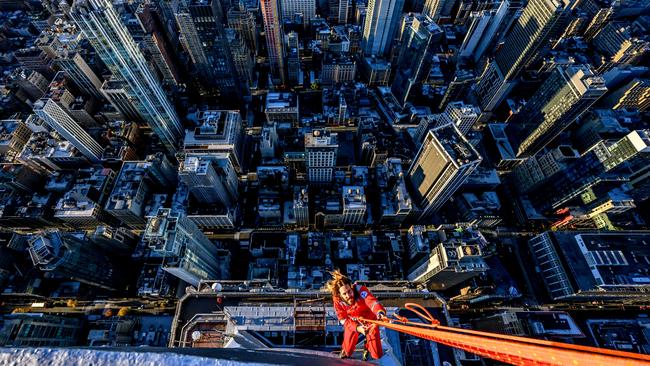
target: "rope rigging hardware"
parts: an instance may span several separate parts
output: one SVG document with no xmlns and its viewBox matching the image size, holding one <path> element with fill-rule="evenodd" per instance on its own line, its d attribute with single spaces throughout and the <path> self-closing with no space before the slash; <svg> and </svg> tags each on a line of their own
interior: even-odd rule
<svg viewBox="0 0 650 366">
<path fill-rule="evenodd" d="M 365 325 L 376 325 L 466 351 L 480 356 L 515 365 L 556 366 L 633 366 L 650 365 L 650 356 L 634 353 L 537 339 L 442 326 L 439 321 L 434 318 L 428 310 L 419 304 L 407 303 L 404 308 L 419 316 L 423 322 L 412 321 L 395 313 L 391 319 L 374 320 L 359 318 L 358 321 Z"/>
</svg>

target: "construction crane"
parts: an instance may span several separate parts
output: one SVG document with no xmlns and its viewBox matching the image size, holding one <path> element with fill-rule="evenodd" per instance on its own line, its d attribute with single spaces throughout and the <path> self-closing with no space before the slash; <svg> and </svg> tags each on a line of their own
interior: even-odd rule
<svg viewBox="0 0 650 366">
<path fill-rule="evenodd" d="M 394 319 L 386 320 L 381 320 L 358 319 L 363 323 L 370 325 L 376 325 L 466 351 L 480 356 L 515 365 L 556 366 L 576 366 L 580 365 L 597 366 L 629 366 L 650 365 L 650 356 L 627 352 L 521 337 L 442 326 L 421 304 L 407 303 L 404 307 L 422 318 L 424 323 L 410 321 L 406 318 L 396 315 Z"/>
</svg>

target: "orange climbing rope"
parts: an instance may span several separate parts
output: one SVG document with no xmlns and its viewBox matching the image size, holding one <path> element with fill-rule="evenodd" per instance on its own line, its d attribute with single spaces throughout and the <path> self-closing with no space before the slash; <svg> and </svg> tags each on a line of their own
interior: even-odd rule
<svg viewBox="0 0 650 366">
<path fill-rule="evenodd" d="M 419 316 L 428 323 L 413 322 L 398 315 L 387 321 L 360 319 L 363 323 L 373 324 L 456 348 L 485 357 L 514 365 L 565 366 L 577 365 L 598 366 L 623 366 L 650 365 L 650 356 L 627 352 L 534 339 L 442 326 L 423 306 L 408 302 L 404 307 Z"/>
</svg>

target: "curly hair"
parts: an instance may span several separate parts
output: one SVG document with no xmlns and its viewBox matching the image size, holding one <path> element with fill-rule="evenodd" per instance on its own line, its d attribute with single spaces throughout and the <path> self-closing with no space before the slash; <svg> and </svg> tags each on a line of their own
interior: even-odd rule
<svg viewBox="0 0 650 366">
<path fill-rule="evenodd" d="M 347 286 L 352 286 L 352 281 L 346 276 L 340 272 L 341 271 L 337 269 L 329 273 L 332 275 L 332 279 L 329 280 L 326 285 L 327 289 L 331 292 L 333 297 L 340 297 L 339 293 L 339 289 L 344 286 L 349 285 Z"/>
</svg>

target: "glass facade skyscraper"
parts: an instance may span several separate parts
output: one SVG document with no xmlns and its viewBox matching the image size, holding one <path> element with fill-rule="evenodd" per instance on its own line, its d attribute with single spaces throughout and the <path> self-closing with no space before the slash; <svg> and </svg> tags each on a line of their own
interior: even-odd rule
<svg viewBox="0 0 650 366">
<path fill-rule="evenodd" d="M 138 46 L 122 21 L 120 16 L 109 0 L 77 0 L 69 9 L 68 13 L 77 24 L 96 51 L 98 55 L 114 76 L 124 82 L 123 86 L 132 100 L 136 109 L 165 146 L 170 153 L 176 152 L 184 132 L 180 121 L 174 108 L 157 79 L 149 68 L 145 59 Z"/>
</svg>

